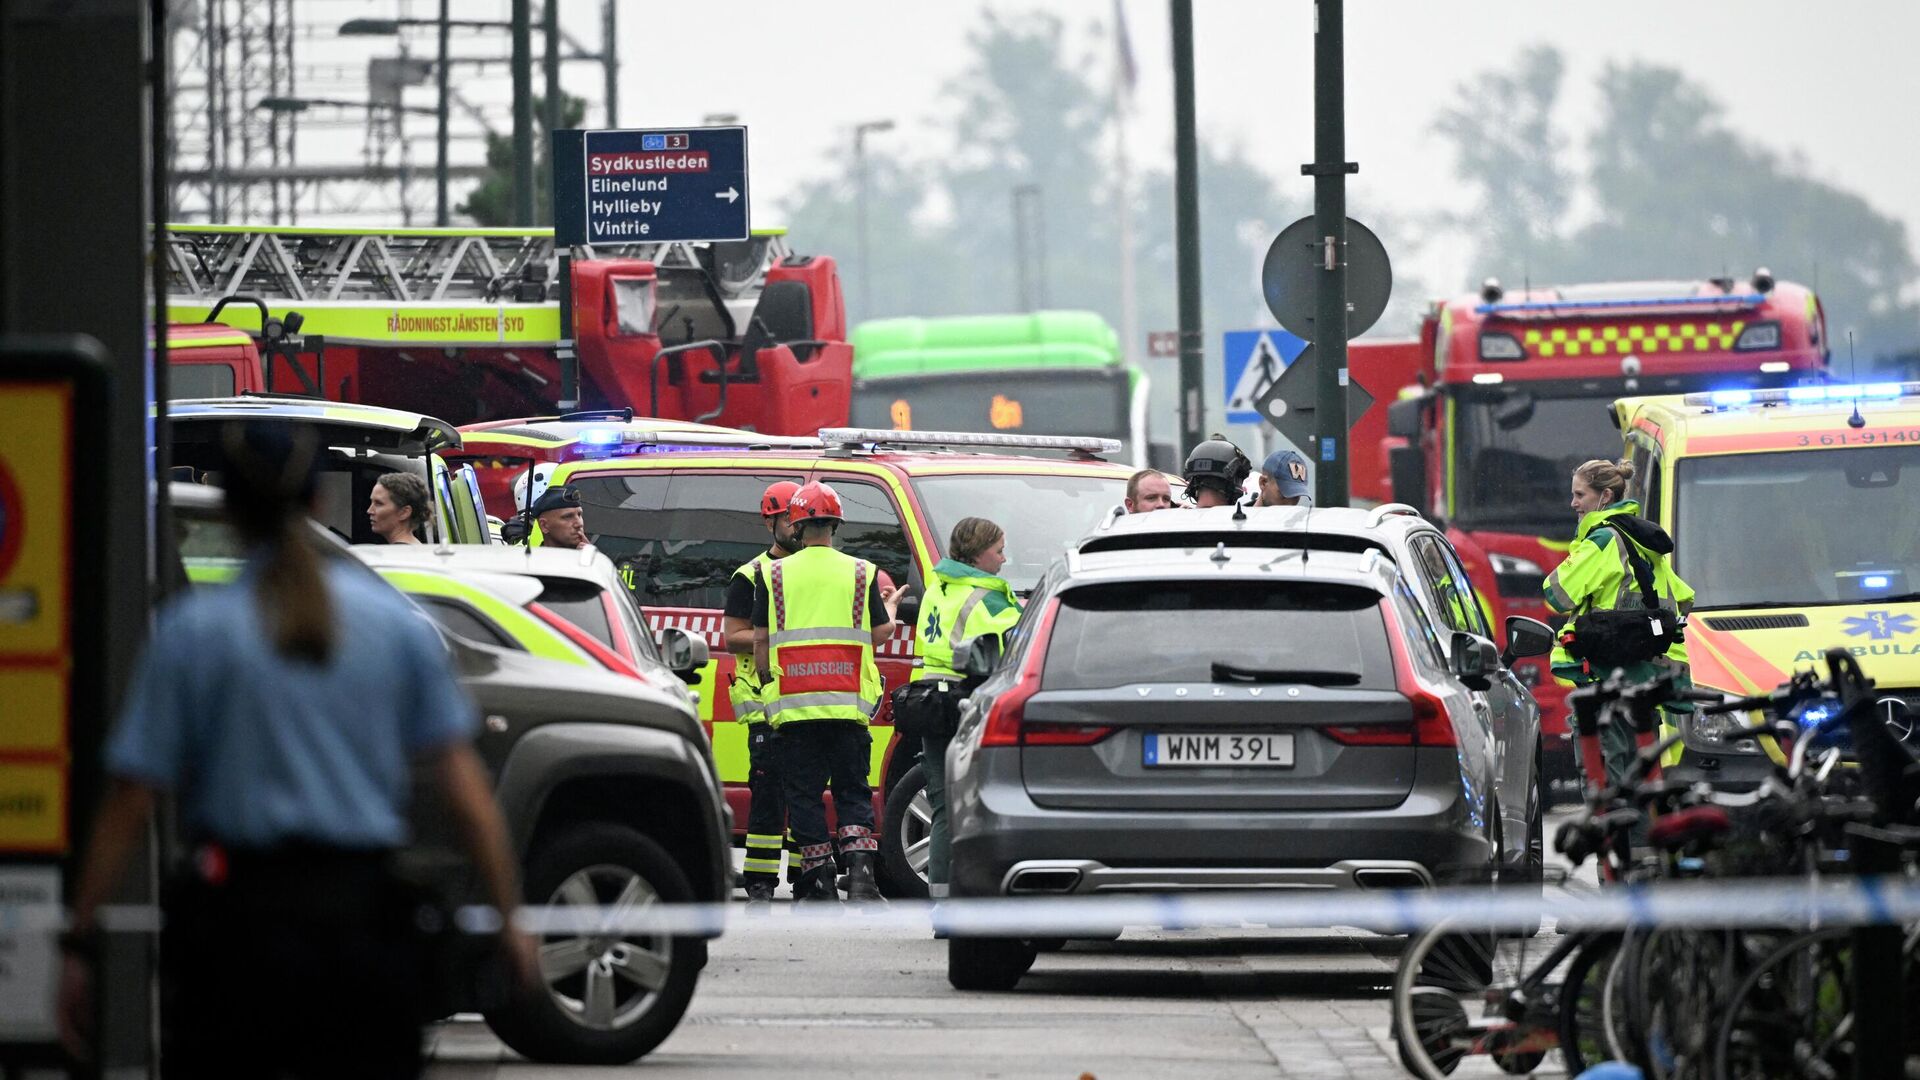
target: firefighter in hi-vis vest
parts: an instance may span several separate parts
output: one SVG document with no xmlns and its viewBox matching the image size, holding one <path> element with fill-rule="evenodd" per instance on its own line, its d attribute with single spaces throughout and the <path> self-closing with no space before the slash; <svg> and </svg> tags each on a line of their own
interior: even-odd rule
<svg viewBox="0 0 1920 1080">
<path fill-rule="evenodd" d="M 880 702 L 882 688 L 874 650 L 892 634 L 900 588 L 881 588 L 876 566 L 833 549 L 834 534 L 842 518 L 841 500 L 831 487 L 814 481 L 801 487 L 788 501 L 799 549 L 769 566 L 763 587 L 757 592 L 753 618 L 756 668 L 761 675 L 770 721 L 778 733 L 788 801 L 788 822 L 802 859 L 802 875 L 795 894 L 798 903 L 838 902 L 833 836 L 829 833 L 822 794 L 831 782 L 841 850 L 847 857 L 849 899 L 879 902 L 871 788 L 867 781 L 872 742 L 868 725 Z"/>
<path fill-rule="evenodd" d="M 749 913 L 767 910 L 778 883 L 784 848 L 789 884 L 798 884 L 799 859 L 786 828 L 787 813 L 778 737 L 767 716 L 765 690 L 755 670 L 752 615 L 757 591 L 763 587 L 770 566 L 799 548 L 787 507 L 799 484 L 781 480 L 767 487 L 760 500 L 760 513 L 772 538 L 770 548 L 735 570 L 729 584 L 723 618 L 723 633 L 735 663 L 728 692 L 736 721 L 748 725 L 751 800 L 748 817 L 744 871 Z"/>
</svg>

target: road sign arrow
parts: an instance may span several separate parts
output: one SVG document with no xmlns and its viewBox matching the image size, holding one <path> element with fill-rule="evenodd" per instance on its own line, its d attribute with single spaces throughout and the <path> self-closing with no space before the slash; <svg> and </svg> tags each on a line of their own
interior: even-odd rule
<svg viewBox="0 0 1920 1080">
<path fill-rule="evenodd" d="M 725 199 L 730 205 L 739 198 L 739 192 L 731 186 L 724 191 L 714 193 L 714 198 Z"/>
</svg>

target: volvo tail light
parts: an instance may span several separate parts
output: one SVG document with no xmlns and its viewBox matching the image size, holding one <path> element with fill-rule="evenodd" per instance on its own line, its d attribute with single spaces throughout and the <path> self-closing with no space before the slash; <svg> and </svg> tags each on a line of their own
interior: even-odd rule
<svg viewBox="0 0 1920 1080">
<path fill-rule="evenodd" d="M 1403 626 L 1397 610 L 1390 600 L 1382 599 L 1381 609 L 1387 622 L 1394 664 L 1396 689 L 1408 699 L 1413 712 L 1410 728 L 1413 746 L 1458 746 L 1458 739 L 1444 700 L 1421 680 L 1412 664 L 1411 650 L 1414 646 L 1410 634 L 1411 628 Z"/>
<path fill-rule="evenodd" d="M 989 710 L 982 732 L 980 747 L 1051 746 L 1092 745 L 1113 733 L 1113 727 L 1024 721 L 1024 709 L 1028 701 L 1039 689 L 1048 643 L 1058 611 L 1059 598 L 1050 601 L 1035 623 L 1022 665 L 1014 684 L 996 698 Z"/>
</svg>

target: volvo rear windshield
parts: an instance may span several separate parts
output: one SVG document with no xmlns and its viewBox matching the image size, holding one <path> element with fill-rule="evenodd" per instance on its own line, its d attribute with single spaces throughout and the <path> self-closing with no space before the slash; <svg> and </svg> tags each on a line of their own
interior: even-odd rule
<svg viewBox="0 0 1920 1080">
<path fill-rule="evenodd" d="M 1102 689 L 1144 683 L 1284 683 L 1367 689 L 1392 689 L 1396 683 L 1378 592 L 1359 586 L 1302 582 L 1263 584 L 1240 581 L 1168 582 L 1088 586 L 1065 591 L 1050 637 L 1042 678 L 1042 690 Z"/>
</svg>

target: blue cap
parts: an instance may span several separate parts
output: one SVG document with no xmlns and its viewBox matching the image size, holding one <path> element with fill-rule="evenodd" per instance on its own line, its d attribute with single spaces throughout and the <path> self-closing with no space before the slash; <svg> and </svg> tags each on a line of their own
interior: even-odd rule
<svg viewBox="0 0 1920 1080">
<path fill-rule="evenodd" d="M 1262 468 L 1263 473 L 1274 481 L 1282 497 L 1295 498 L 1311 494 L 1308 464 L 1304 456 L 1296 451 L 1283 449 L 1274 451 L 1266 459 Z"/>
</svg>

